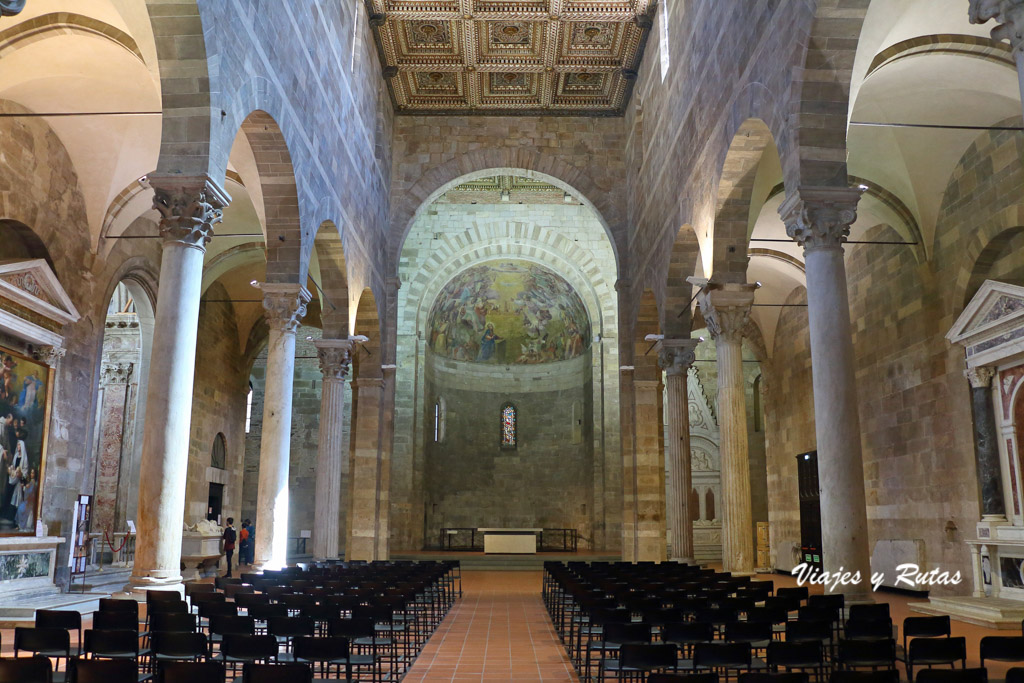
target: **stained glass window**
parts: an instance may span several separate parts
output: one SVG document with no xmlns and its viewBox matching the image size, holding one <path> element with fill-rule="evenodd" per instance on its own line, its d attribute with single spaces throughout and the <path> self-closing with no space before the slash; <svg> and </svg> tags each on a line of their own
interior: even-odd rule
<svg viewBox="0 0 1024 683">
<path fill-rule="evenodd" d="M 517 444 L 517 415 L 515 407 L 508 403 L 502 410 L 502 439 L 501 444 L 502 448 L 515 448 Z"/>
</svg>

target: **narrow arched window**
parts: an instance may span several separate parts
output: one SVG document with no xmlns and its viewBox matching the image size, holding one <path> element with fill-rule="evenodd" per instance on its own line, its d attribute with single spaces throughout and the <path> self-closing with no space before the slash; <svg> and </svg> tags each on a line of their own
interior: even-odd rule
<svg viewBox="0 0 1024 683">
<path fill-rule="evenodd" d="M 517 412 L 515 407 L 509 403 L 502 408 L 501 415 L 501 448 L 516 448 L 517 444 Z"/>
<path fill-rule="evenodd" d="M 224 434 L 218 433 L 214 440 L 211 455 L 211 467 L 221 469 L 225 469 L 226 457 L 226 444 Z"/>
<path fill-rule="evenodd" d="M 434 443 L 442 443 L 445 438 L 446 416 L 446 403 L 444 397 L 438 397 L 435 403 L 434 410 Z"/>
</svg>

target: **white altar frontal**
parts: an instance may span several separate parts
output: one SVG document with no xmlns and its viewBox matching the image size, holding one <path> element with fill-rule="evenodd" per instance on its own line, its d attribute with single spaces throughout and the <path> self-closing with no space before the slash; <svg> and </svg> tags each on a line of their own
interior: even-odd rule
<svg viewBox="0 0 1024 683">
<path fill-rule="evenodd" d="M 537 536 L 543 531 L 539 528 L 479 528 L 478 531 L 484 535 L 484 554 L 537 554 Z"/>
</svg>

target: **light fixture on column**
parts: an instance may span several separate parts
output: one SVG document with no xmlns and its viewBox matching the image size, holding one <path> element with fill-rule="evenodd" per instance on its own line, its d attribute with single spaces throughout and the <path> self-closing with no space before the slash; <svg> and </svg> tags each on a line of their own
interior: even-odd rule
<svg viewBox="0 0 1024 683">
<path fill-rule="evenodd" d="M 755 288 L 759 289 L 760 288 L 763 286 L 762 282 L 758 281 L 757 281 L 753 284 L 755 284 Z"/>
<path fill-rule="evenodd" d="M 370 341 L 369 337 L 362 335 L 349 336 L 349 340 L 356 343 L 364 344 Z"/>
<path fill-rule="evenodd" d="M 260 288 L 260 284 L 258 280 L 256 279 L 252 279 L 249 284 L 253 287 L 258 289 Z"/>
<path fill-rule="evenodd" d="M 664 335 L 660 334 L 649 334 L 645 336 L 645 341 L 652 342 L 658 342 L 664 340 Z"/>
</svg>

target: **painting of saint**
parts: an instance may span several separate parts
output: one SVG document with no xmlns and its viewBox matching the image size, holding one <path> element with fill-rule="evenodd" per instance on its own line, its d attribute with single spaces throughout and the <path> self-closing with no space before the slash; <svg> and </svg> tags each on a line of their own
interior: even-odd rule
<svg viewBox="0 0 1024 683">
<path fill-rule="evenodd" d="M 43 472 L 51 381 L 50 368 L 10 350 L 0 349 L 0 534 L 24 534 L 33 533 L 39 506 L 39 499 Z"/>
<path fill-rule="evenodd" d="M 590 333 L 589 316 L 581 298 L 566 280 L 547 268 L 531 262 L 502 260 L 473 266 L 456 275 L 438 294 L 428 317 L 428 345 L 433 353 L 453 360 L 501 364 L 531 364 L 569 360 L 583 355 L 589 347 Z"/>
</svg>

